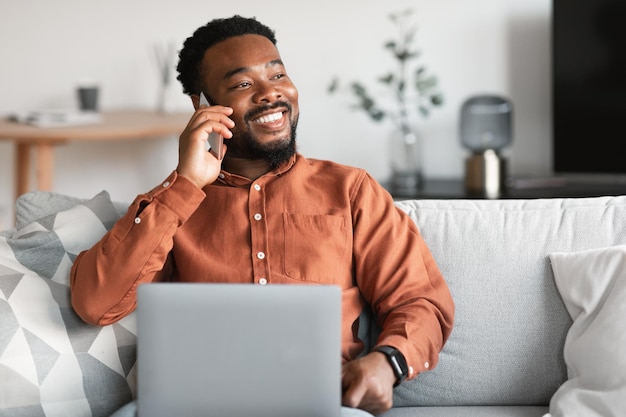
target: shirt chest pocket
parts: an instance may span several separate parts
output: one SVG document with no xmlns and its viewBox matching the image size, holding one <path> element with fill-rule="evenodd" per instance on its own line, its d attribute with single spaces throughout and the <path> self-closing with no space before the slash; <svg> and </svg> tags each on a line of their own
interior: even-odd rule
<svg viewBox="0 0 626 417">
<path fill-rule="evenodd" d="M 344 274 L 351 270 L 349 245 L 351 240 L 349 239 L 350 233 L 349 223 L 345 217 L 330 215 L 308 215 L 284 213 L 283 218 L 284 242 L 284 273 L 291 278 L 306 281 L 312 281 L 324 284 L 335 284 L 341 281 Z"/>
</svg>

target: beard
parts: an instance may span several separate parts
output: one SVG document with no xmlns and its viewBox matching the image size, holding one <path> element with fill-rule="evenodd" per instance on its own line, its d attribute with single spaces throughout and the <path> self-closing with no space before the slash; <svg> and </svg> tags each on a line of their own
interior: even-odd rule
<svg viewBox="0 0 626 417">
<path fill-rule="evenodd" d="M 233 137 L 227 142 L 228 146 L 227 154 L 234 157 L 253 160 L 266 160 L 273 169 L 289 160 L 296 153 L 296 131 L 298 120 L 298 116 L 290 120 L 290 128 L 289 135 L 285 137 L 281 137 L 269 143 L 263 143 L 259 141 L 257 137 L 251 134 L 250 122 L 255 116 L 271 109 L 283 106 L 288 108 L 288 111 L 291 116 L 292 106 L 285 102 L 279 102 L 272 105 L 257 109 L 248 113 L 243 117 L 246 124 L 246 130 L 239 132 L 233 129 Z"/>
</svg>

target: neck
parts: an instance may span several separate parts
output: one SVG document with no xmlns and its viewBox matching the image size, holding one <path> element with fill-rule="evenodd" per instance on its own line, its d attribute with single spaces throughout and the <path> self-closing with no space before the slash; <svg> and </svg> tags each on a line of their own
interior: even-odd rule
<svg viewBox="0 0 626 417">
<path fill-rule="evenodd" d="M 235 157 L 225 157 L 222 164 L 222 168 L 230 173 L 254 180 L 265 174 L 271 170 L 269 162 L 261 159 L 253 160 Z"/>
</svg>

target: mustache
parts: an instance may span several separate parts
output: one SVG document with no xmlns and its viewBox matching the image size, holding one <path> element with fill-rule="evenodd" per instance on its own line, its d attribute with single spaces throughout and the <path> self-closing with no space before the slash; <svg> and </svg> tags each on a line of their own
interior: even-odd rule
<svg viewBox="0 0 626 417">
<path fill-rule="evenodd" d="M 278 101 L 271 104 L 266 105 L 258 107 L 247 112 L 244 116 L 244 120 L 246 123 L 256 118 L 263 113 L 272 110 L 282 107 L 286 107 L 290 114 L 292 111 L 292 107 L 289 102 L 283 101 Z"/>
</svg>

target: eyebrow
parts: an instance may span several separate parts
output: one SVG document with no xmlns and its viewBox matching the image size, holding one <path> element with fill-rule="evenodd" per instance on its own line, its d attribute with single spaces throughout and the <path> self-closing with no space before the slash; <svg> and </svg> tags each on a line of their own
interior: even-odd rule
<svg viewBox="0 0 626 417">
<path fill-rule="evenodd" d="M 248 71 L 248 67 L 240 67 L 229 71 L 224 75 L 224 79 L 227 79 L 235 75 L 247 72 Z M 266 63 L 265 67 L 278 66 L 276 65 L 284 66 L 282 59 L 275 59 Z"/>
</svg>

